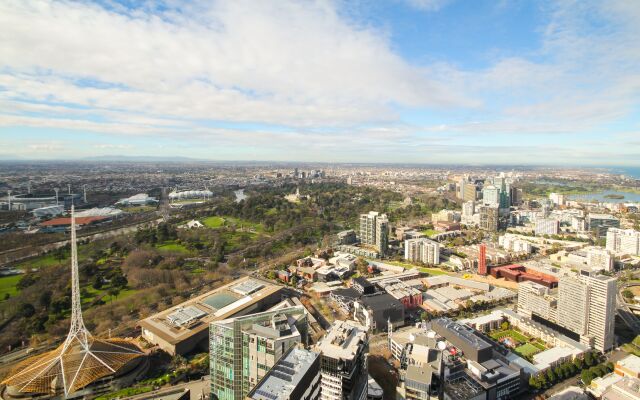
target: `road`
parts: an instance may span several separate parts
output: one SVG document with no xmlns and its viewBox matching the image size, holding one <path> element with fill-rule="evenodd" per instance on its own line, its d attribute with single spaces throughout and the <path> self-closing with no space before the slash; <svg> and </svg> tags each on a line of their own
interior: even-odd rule
<svg viewBox="0 0 640 400">
<path fill-rule="evenodd" d="M 205 376 L 203 380 L 196 380 L 179 384 L 163 387 L 156 391 L 146 393 L 134 396 L 120 398 L 130 400 L 143 399 L 150 399 L 159 398 L 177 391 L 181 389 L 190 389 L 190 400 L 197 400 L 208 399 L 210 391 L 210 376 Z"/>
<path fill-rule="evenodd" d="M 634 286 L 640 286 L 640 284 L 636 283 L 627 283 L 620 286 L 616 295 L 618 310 L 618 314 L 626 325 L 638 336 L 640 333 L 640 320 L 631 310 L 624 300 L 622 293 L 626 288 Z"/>
</svg>

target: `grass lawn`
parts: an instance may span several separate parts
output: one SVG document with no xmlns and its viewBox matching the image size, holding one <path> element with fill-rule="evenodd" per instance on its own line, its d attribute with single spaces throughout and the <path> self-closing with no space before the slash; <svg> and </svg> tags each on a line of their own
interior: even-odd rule
<svg viewBox="0 0 640 400">
<path fill-rule="evenodd" d="M 158 245 L 156 245 L 156 248 L 163 251 L 182 253 L 186 254 L 191 252 L 184 246 L 184 245 L 176 243 L 172 241 L 168 241 Z"/>
<path fill-rule="evenodd" d="M 640 348 L 632 343 L 626 343 L 620 347 L 622 348 L 621 349 L 626 352 L 630 354 L 633 354 L 637 356 L 640 356 Z"/>
<path fill-rule="evenodd" d="M 53 254 L 50 254 L 39 257 L 25 261 L 17 265 L 17 268 L 22 270 L 39 269 L 48 267 L 66 262 L 67 258 L 63 260 L 57 260 Z"/>
<path fill-rule="evenodd" d="M 510 337 L 519 342 L 520 343 L 525 343 L 529 341 L 529 338 L 522 334 L 512 329 L 509 329 L 505 331 L 495 331 L 490 333 L 490 337 L 491 337 L 496 340 L 502 339 L 502 338 L 506 337 Z"/>
<path fill-rule="evenodd" d="M 541 350 L 537 347 L 530 343 L 526 343 L 524 344 L 519 346 L 514 349 L 514 352 L 524 358 L 528 358 L 540 352 Z"/>
<path fill-rule="evenodd" d="M 440 269 L 434 268 L 419 268 L 420 272 L 426 273 L 430 275 L 443 275 L 447 274 L 447 272 Z"/>
<path fill-rule="evenodd" d="M 202 220 L 202 222 L 206 227 L 215 229 L 216 228 L 222 227 L 225 223 L 225 218 L 217 216 L 212 216 L 206 218 Z"/>
<path fill-rule="evenodd" d="M 10 276 L 0 277 L 0 301 L 4 301 L 5 294 L 9 294 L 10 296 L 14 296 L 17 292 L 16 284 L 21 280 L 22 275 L 14 275 Z"/>
<path fill-rule="evenodd" d="M 129 213 L 141 213 L 155 211 L 157 208 L 153 206 L 132 206 L 128 207 L 122 208 L 123 211 Z"/>
<path fill-rule="evenodd" d="M 420 232 L 428 237 L 430 237 L 439 233 L 436 230 L 432 229 L 427 229 Z"/>
</svg>

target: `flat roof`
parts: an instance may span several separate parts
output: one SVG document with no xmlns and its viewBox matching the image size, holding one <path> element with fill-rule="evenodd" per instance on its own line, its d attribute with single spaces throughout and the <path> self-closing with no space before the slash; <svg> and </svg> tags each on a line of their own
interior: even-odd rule
<svg viewBox="0 0 640 400">
<path fill-rule="evenodd" d="M 631 354 L 626 357 L 618 361 L 619 362 L 615 363 L 621 367 L 626 368 L 632 371 L 636 372 L 640 372 L 640 357 L 637 356 L 633 354 Z"/>
<path fill-rule="evenodd" d="M 319 354 L 312 351 L 297 348 L 293 348 L 275 364 L 267 374 L 249 394 L 248 398 L 255 400 L 283 400 L 288 399 L 291 393 L 312 366 L 319 356 Z"/>
<path fill-rule="evenodd" d="M 327 356 L 336 359 L 343 359 L 348 360 L 353 359 L 358 352 L 358 348 L 362 342 L 367 342 L 367 328 L 354 321 L 344 321 L 338 320 L 320 341 L 316 344 L 316 349 L 320 351 Z"/>
<path fill-rule="evenodd" d="M 231 317 L 246 308 L 283 289 L 283 287 L 251 277 L 244 277 L 230 283 L 193 298 L 182 303 L 143 319 L 139 323 L 142 328 L 149 331 L 163 340 L 174 345 L 196 334 L 209 329 L 209 323 Z M 206 314 L 200 317 L 197 323 L 192 323 L 188 326 L 179 327 L 171 323 L 167 317 L 180 310 L 187 309 L 193 307 Z M 262 287 L 256 291 L 246 296 L 236 293 L 232 289 L 248 281 L 255 281 Z M 248 283 L 252 287 L 256 287 L 256 284 Z M 218 309 L 215 307 L 227 304 Z M 233 302 L 226 304 L 233 298 Z"/>
</svg>

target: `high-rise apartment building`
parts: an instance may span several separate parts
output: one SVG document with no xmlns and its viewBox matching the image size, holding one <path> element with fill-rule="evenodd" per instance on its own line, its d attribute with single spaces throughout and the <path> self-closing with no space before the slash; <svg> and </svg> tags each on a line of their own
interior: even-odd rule
<svg viewBox="0 0 640 400">
<path fill-rule="evenodd" d="M 523 191 L 521 188 L 511 187 L 510 190 L 511 206 L 519 206 L 522 204 L 523 198 Z"/>
<path fill-rule="evenodd" d="M 360 238 L 362 243 L 367 245 L 374 246 L 381 255 L 385 255 L 388 247 L 389 223 L 386 214 L 382 214 L 372 211 L 367 214 L 361 214 L 360 219 Z"/>
<path fill-rule="evenodd" d="M 481 275 L 487 275 L 488 271 L 486 261 L 487 263 L 486 250 L 486 244 L 483 243 L 479 245 L 479 249 L 478 270 L 478 274 Z"/>
<path fill-rule="evenodd" d="M 287 352 L 271 369 L 268 373 L 248 395 L 246 400 L 318 400 L 320 397 L 320 355 L 315 352 L 294 347 Z"/>
<path fill-rule="evenodd" d="M 405 259 L 414 262 L 421 262 L 427 264 L 433 264 L 435 265 L 440 263 L 440 250 L 441 246 L 438 242 L 425 238 L 418 238 L 414 239 L 405 240 Z"/>
<path fill-rule="evenodd" d="M 593 347 L 603 352 L 611 349 L 614 345 L 614 325 L 616 306 L 616 295 L 617 289 L 616 278 L 601 275 L 593 277 L 585 277 L 589 290 L 589 310 L 587 335 L 593 339 Z"/>
<path fill-rule="evenodd" d="M 552 293 L 548 289 L 536 284 L 525 282 L 519 284 L 518 313 L 536 320 L 540 319 L 555 325 L 562 333 L 602 352 L 610 350 L 614 343 L 614 322 L 616 307 L 616 278 L 602 275 L 567 275 L 560 278 L 557 293 Z"/>
<path fill-rule="evenodd" d="M 494 232 L 498 230 L 499 224 L 499 211 L 497 206 L 479 206 L 480 222 L 480 228 L 489 231 Z"/>
<path fill-rule="evenodd" d="M 467 181 L 469 180 L 463 179 L 458 184 L 459 189 L 458 193 L 458 197 L 464 201 L 475 201 L 477 197 L 477 192 L 476 185 L 472 182 Z"/>
<path fill-rule="evenodd" d="M 539 316 L 549 321 L 557 321 L 557 299 L 550 295 L 550 289 L 540 284 L 529 281 L 523 281 L 518 286 L 518 295 L 517 312 L 529 318 L 535 315 Z"/>
<path fill-rule="evenodd" d="M 589 295 L 588 288 L 580 278 L 571 276 L 564 276 L 559 280 L 558 289 L 558 301 L 557 320 L 558 324 L 568 329 L 582 337 L 586 334 L 589 308 Z"/>
<path fill-rule="evenodd" d="M 606 235 L 606 249 L 618 253 L 633 255 L 640 255 L 640 232 L 630 229 L 625 230 L 617 228 L 608 228 Z"/>
<path fill-rule="evenodd" d="M 249 392 L 287 351 L 298 344 L 307 342 L 308 324 L 306 309 L 302 306 L 293 306 L 214 322 L 210 324 L 210 359 L 211 395 L 213 400 L 243 400 Z"/>
<path fill-rule="evenodd" d="M 467 201 L 463 203 L 462 208 L 462 216 L 465 217 L 472 217 L 475 212 L 475 201 Z"/>
<path fill-rule="evenodd" d="M 488 206 L 499 207 L 500 205 L 500 189 L 493 185 L 489 185 L 484 187 L 483 192 L 483 204 Z"/>
<path fill-rule="evenodd" d="M 367 399 L 368 377 L 367 366 L 368 338 L 366 328 L 353 321 L 342 321 L 338 320 L 314 348 L 321 353 L 320 371 L 321 375 L 321 400 L 363 400 Z"/>
</svg>

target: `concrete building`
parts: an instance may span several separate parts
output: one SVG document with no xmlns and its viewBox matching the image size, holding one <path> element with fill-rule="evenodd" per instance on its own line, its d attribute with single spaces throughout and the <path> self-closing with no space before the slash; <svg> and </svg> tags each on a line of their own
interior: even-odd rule
<svg viewBox="0 0 640 400">
<path fill-rule="evenodd" d="M 500 189 L 493 185 L 489 185 L 484 187 L 483 192 L 483 199 L 482 201 L 485 206 L 500 207 Z"/>
<path fill-rule="evenodd" d="M 243 400 L 249 392 L 268 372 L 284 354 L 300 343 L 307 344 L 308 325 L 307 312 L 303 305 L 284 308 L 210 323 L 210 359 L 211 393 L 213 399 L 220 400 Z"/>
<path fill-rule="evenodd" d="M 537 218 L 535 224 L 535 235 L 557 235 L 560 230 L 560 223 L 558 220 L 551 218 Z"/>
<path fill-rule="evenodd" d="M 404 259 L 410 261 L 436 265 L 440 263 L 440 250 L 441 246 L 438 242 L 425 238 L 409 239 L 405 241 L 405 252 Z"/>
<path fill-rule="evenodd" d="M 600 214 L 590 213 L 587 218 L 588 229 L 592 232 L 598 237 L 605 237 L 607 232 L 609 228 L 620 228 L 620 220 L 612 215 L 606 214 Z"/>
<path fill-rule="evenodd" d="M 533 252 L 533 247 L 532 243 L 519 237 L 520 236 L 510 234 L 506 234 L 499 237 L 498 240 L 499 245 L 506 250 L 511 251 L 518 253 L 524 253 L 529 254 Z"/>
<path fill-rule="evenodd" d="M 549 200 L 556 206 L 564 206 L 566 202 L 566 197 L 564 194 L 556 193 L 550 193 L 549 196 Z"/>
<path fill-rule="evenodd" d="M 630 229 L 608 228 L 606 235 L 606 249 L 615 253 L 631 255 L 640 255 L 640 232 Z"/>
<path fill-rule="evenodd" d="M 616 278 L 600 275 L 591 276 L 585 275 L 567 275 L 560 277 L 557 292 L 546 290 L 542 286 L 527 282 L 519 283 L 518 313 L 540 323 L 544 324 L 576 341 L 602 352 L 610 350 L 614 344 L 614 321 L 616 306 Z"/>
<path fill-rule="evenodd" d="M 364 296 L 354 302 L 353 306 L 354 310 L 354 318 L 369 330 L 373 332 L 385 332 L 388 328 L 388 322 L 392 323 L 394 327 L 404 326 L 404 304 L 389 293 L 379 293 L 374 295 Z"/>
<path fill-rule="evenodd" d="M 143 338 L 172 355 L 189 353 L 199 348 L 203 349 L 207 347 L 209 335 L 209 323 L 237 316 L 263 311 L 280 302 L 283 296 L 283 288 L 267 281 L 246 277 L 235 281 L 139 321 Z"/>
<path fill-rule="evenodd" d="M 479 225 L 481 229 L 493 232 L 497 231 L 499 227 L 499 210 L 497 206 L 482 206 L 478 209 L 480 217 L 480 223 Z"/>
<path fill-rule="evenodd" d="M 521 315 L 531 318 L 533 313 L 547 320 L 553 321 L 557 321 L 557 299 L 550 295 L 550 289 L 547 287 L 537 283 L 529 281 L 519 283 L 518 288 L 518 297 L 517 312 Z"/>
<path fill-rule="evenodd" d="M 249 393 L 246 398 L 248 400 L 316 400 L 320 398 L 320 355 L 315 352 L 294 347 L 289 350 L 269 371 L 259 383 Z"/>
<path fill-rule="evenodd" d="M 385 255 L 388 247 L 389 223 L 386 214 L 382 214 L 372 211 L 367 214 L 361 214 L 360 219 L 360 239 L 362 244 L 372 246 L 379 252 L 381 256 Z"/>
<path fill-rule="evenodd" d="M 604 249 L 596 247 L 594 247 L 587 250 L 587 265 L 593 270 L 603 270 L 611 273 L 614 269 L 614 259 L 612 255 L 609 250 Z"/>
<path fill-rule="evenodd" d="M 363 400 L 367 399 L 368 376 L 367 369 L 368 337 L 366 328 L 353 321 L 342 321 L 338 320 L 331 328 L 323 338 L 315 345 L 315 350 L 321 353 L 320 371 L 321 375 L 321 400 Z"/>
</svg>

